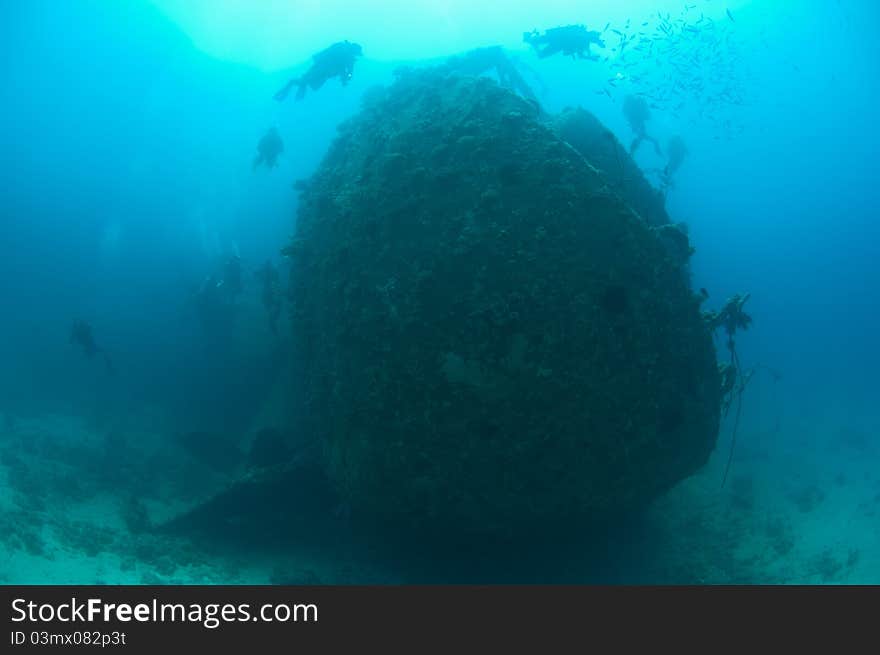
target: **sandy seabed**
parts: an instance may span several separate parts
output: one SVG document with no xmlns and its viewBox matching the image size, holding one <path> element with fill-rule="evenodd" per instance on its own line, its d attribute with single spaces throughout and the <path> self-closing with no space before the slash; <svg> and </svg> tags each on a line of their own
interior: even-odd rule
<svg viewBox="0 0 880 655">
<path fill-rule="evenodd" d="M 555 563 L 541 553 L 533 563 L 520 559 L 513 568 L 488 574 L 465 573 L 447 562 L 433 573 L 423 560 L 416 564 L 343 539 L 323 545 L 315 542 L 271 544 L 194 540 L 157 533 L 149 527 L 208 498 L 226 482 L 170 442 L 150 433 L 121 435 L 88 428 L 81 420 L 63 415 L 7 421 L 0 437 L 0 584 L 319 584 L 494 581 L 585 583 L 736 584 L 880 584 L 880 530 L 876 530 L 880 493 L 876 427 L 854 427 L 846 420 L 789 420 L 785 427 L 742 426 L 728 482 L 720 486 L 730 443 L 730 425 L 726 425 L 712 458 L 705 468 L 654 503 L 635 524 L 612 530 L 599 545 L 579 552 L 570 550 Z"/>
</svg>

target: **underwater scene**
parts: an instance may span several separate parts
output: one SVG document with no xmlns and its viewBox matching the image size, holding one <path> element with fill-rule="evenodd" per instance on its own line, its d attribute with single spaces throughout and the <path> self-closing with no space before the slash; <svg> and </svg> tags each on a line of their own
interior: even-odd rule
<svg viewBox="0 0 880 655">
<path fill-rule="evenodd" d="M 523 0 L 475 2 L 463 0 L 20 0 L 0 7 L 2 102 L 0 172 L 0 584 L 373 584 L 460 583 L 697 584 L 880 584 L 880 249 L 877 108 L 880 101 L 880 4 L 866 0 Z"/>
</svg>

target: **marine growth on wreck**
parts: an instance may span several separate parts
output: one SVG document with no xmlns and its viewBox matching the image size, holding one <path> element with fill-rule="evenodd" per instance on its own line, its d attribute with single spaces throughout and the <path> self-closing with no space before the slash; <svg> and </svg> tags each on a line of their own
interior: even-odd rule
<svg viewBox="0 0 880 655">
<path fill-rule="evenodd" d="M 700 297 L 689 288 L 688 259 L 692 251 L 686 233 L 670 222 L 662 202 L 613 135 L 583 108 L 547 116 L 530 100 L 488 78 L 464 75 L 442 67 L 401 71 L 393 86 L 371 95 L 357 115 L 345 124 L 301 195 L 294 238 L 288 247 L 296 368 L 299 376 L 296 429 L 323 443 L 322 465 L 354 515 L 410 530 L 472 535 L 515 535 L 539 530 L 562 531 L 641 507 L 704 464 L 717 440 L 722 390 L 711 333 L 700 314 Z"/>
</svg>

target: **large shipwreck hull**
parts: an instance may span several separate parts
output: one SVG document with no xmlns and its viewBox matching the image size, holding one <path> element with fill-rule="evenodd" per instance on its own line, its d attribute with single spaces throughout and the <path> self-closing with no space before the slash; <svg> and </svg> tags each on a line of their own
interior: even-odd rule
<svg viewBox="0 0 880 655">
<path fill-rule="evenodd" d="M 323 442 L 323 466 L 342 497 L 358 515 L 415 530 L 500 535 L 571 526 L 642 506 L 703 465 L 717 440 L 720 388 L 713 343 L 687 279 L 688 238 L 663 222 L 663 215 L 642 216 L 633 206 L 645 206 L 644 196 L 629 203 L 579 144 L 569 144 L 532 103 L 486 79 L 429 70 L 407 73 L 385 92 L 373 94 L 359 115 L 347 122 L 302 194 L 294 239 L 289 248 L 298 388 L 294 396 L 299 433 Z"/>
</svg>

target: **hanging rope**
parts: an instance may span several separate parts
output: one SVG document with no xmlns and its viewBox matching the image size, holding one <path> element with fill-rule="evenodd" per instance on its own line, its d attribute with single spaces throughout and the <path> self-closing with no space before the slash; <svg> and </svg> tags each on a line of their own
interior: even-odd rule
<svg viewBox="0 0 880 655">
<path fill-rule="evenodd" d="M 724 328 L 727 335 L 727 346 L 730 353 L 730 363 L 722 365 L 722 400 L 723 414 L 725 419 L 735 399 L 736 409 L 730 449 L 721 485 L 723 489 L 728 477 L 734 455 L 738 430 L 742 408 L 742 399 L 745 388 L 754 371 L 743 372 L 736 348 L 735 335 L 737 330 L 747 330 L 753 319 L 742 309 L 750 294 L 737 294 L 730 298 L 720 311 L 707 313 L 705 317 L 712 332 L 720 327 Z"/>
</svg>

